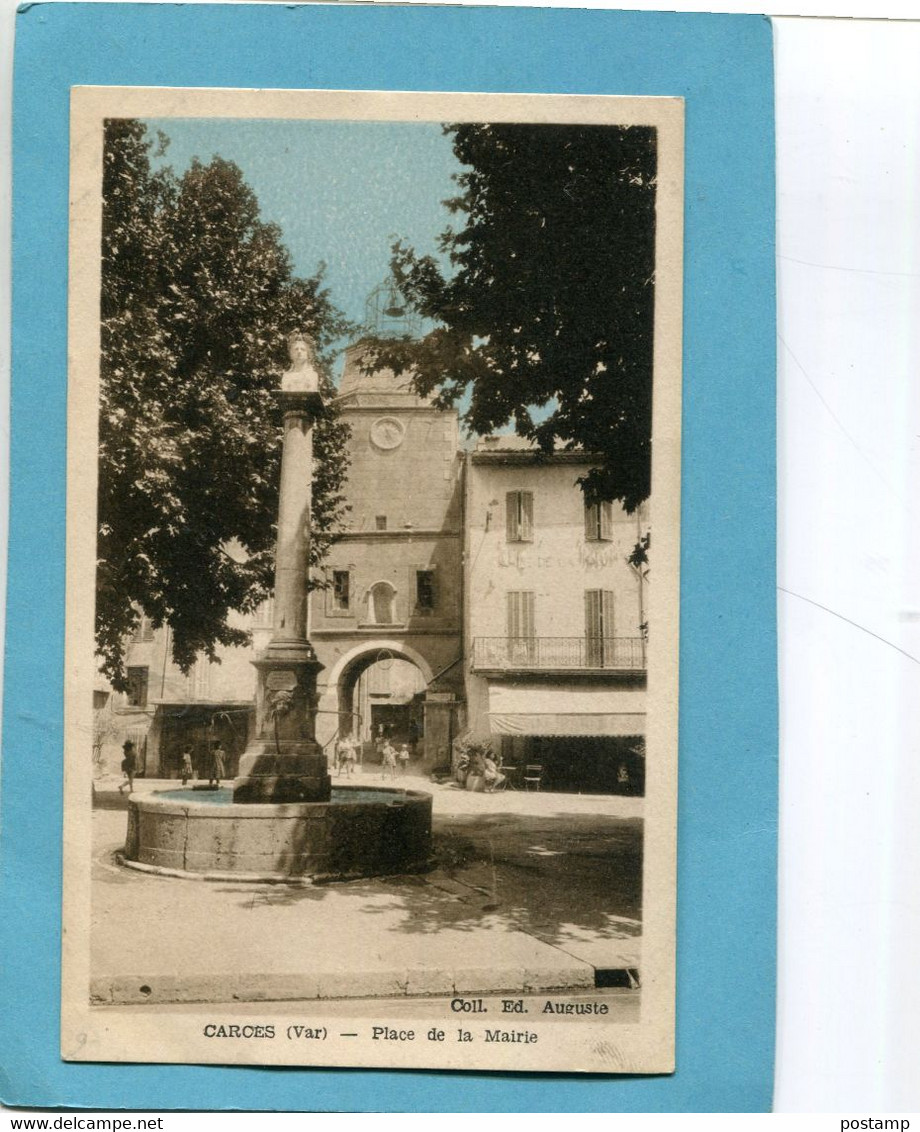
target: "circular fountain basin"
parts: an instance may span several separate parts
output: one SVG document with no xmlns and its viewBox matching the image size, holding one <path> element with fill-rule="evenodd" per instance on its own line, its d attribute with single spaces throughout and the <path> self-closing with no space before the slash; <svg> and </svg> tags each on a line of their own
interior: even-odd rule
<svg viewBox="0 0 920 1132">
<path fill-rule="evenodd" d="M 122 863 L 130 867 L 162 874 L 196 878 L 295 882 L 301 880 L 321 881 L 421 871 L 427 867 L 431 845 L 432 795 L 415 790 L 335 786 L 330 801 L 271 804 L 234 804 L 231 787 L 214 790 L 185 788 L 130 796 L 128 806 L 128 826 Z"/>
</svg>

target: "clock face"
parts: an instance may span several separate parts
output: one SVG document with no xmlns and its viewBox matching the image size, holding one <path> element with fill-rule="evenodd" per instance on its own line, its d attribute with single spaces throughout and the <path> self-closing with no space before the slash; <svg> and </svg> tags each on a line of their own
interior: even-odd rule
<svg viewBox="0 0 920 1132">
<path fill-rule="evenodd" d="M 371 425 L 370 434 L 371 440 L 380 449 L 394 449 L 403 441 L 405 433 L 405 427 L 401 421 L 392 417 L 383 417 L 378 419 Z"/>
</svg>

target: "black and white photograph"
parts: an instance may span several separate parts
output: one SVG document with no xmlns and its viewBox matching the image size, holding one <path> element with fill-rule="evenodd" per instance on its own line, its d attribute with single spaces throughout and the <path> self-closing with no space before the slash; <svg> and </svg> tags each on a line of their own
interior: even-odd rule
<svg viewBox="0 0 920 1132">
<path fill-rule="evenodd" d="M 74 87 L 72 92 L 62 1057 L 66 1060 L 660 1073 L 674 1070 L 683 143 L 683 101 L 676 98 Z"/>
</svg>

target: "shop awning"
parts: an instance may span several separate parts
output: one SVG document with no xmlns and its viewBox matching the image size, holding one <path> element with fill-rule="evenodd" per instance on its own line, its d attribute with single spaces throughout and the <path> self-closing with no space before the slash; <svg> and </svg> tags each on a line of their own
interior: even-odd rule
<svg viewBox="0 0 920 1132">
<path fill-rule="evenodd" d="M 625 690 L 602 688 L 555 688 L 538 685 L 522 686 L 493 683 L 489 689 L 489 718 L 492 733 L 515 735 L 600 736 L 625 736 L 642 735 L 645 731 L 645 712 L 637 709 L 644 706 L 644 694 Z"/>
</svg>

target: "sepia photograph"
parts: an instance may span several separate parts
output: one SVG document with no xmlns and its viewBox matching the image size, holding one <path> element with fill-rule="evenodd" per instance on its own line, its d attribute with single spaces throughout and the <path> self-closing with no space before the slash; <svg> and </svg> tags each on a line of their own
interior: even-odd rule
<svg viewBox="0 0 920 1132">
<path fill-rule="evenodd" d="M 65 1060 L 653 1073 L 674 1071 L 683 161 L 681 98 L 74 87 L 71 108 L 64 918 L 61 1051 Z"/>
</svg>

